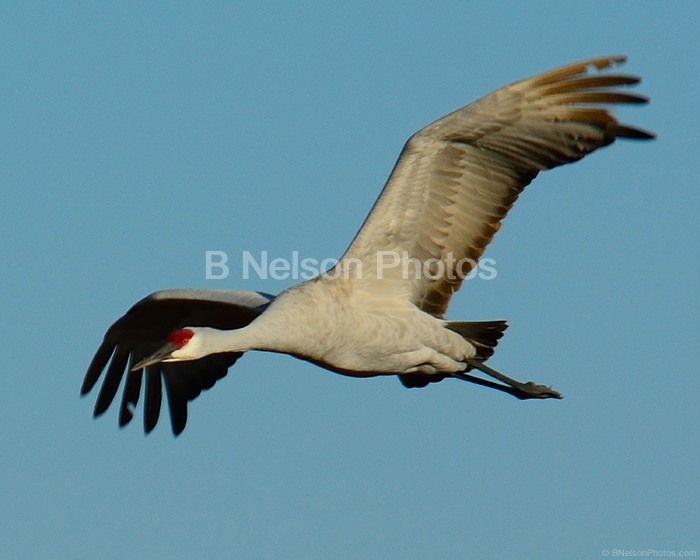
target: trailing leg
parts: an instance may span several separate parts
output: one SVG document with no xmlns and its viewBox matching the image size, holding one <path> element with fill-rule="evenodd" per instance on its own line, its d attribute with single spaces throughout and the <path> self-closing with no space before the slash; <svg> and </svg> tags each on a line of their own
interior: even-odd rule
<svg viewBox="0 0 700 560">
<path fill-rule="evenodd" d="M 513 379 L 485 365 L 482 361 L 470 358 L 465 361 L 473 368 L 477 369 L 503 383 L 503 385 L 486 380 L 461 372 L 452 374 L 453 377 L 508 393 L 522 400 L 537 398 L 541 399 L 552 398 L 562 399 L 562 395 L 558 392 L 550 387 L 532 382 L 532 381 L 524 383 Z"/>
</svg>

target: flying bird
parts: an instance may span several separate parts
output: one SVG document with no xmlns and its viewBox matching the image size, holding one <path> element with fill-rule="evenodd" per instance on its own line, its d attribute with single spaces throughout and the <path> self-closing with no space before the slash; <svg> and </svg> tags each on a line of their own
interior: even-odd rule
<svg viewBox="0 0 700 560">
<path fill-rule="evenodd" d="M 148 434 L 159 420 L 164 384 L 175 436 L 186 427 L 188 403 L 219 380 L 244 352 L 255 350 L 285 353 L 341 374 L 358 377 L 396 374 L 405 387 L 421 387 L 453 377 L 502 391 L 521 399 L 562 398 L 556 390 L 542 384 L 516 381 L 486 365 L 508 324 L 504 321 L 447 321 L 444 316 L 453 295 L 474 267 L 521 192 L 542 171 L 578 160 L 619 138 L 652 139 L 653 133 L 618 122 L 608 109 L 610 105 L 647 103 L 647 97 L 623 89 L 641 81 L 637 76 L 600 72 L 625 62 L 625 56 L 608 56 L 576 62 L 503 87 L 421 129 L 408 139 L 380 196 L 347 251 L 333 269 L 273 296 L 265 293 L 218 290 L 170 290 L 155 292 L 137 303 L 110 327 L 87 370 L 80 394 L 87 394 L 105 373 L 93 414 L 102 415 L 113 401 L 126 373 L 119 411 L 120 427 L 131 422 L 145 382 L 144 428 Z M 478 370 L 490 378 L 474 375 Z"/>
</svg>

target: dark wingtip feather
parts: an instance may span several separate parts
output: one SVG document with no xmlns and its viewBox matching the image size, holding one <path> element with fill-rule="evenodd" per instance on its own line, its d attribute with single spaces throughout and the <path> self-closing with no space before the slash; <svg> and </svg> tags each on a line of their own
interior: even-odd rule
<svg viewBox="0 0 700 560">
<path fill-rule="evenodd" d="M 129 370 L 127 374 L 125 386 L 120 407 L 119 422 L 120 427 L 126 426 L 132 419 L 134 415 L 133 411 L 138 403 L 141 388 L 143 371 L 141 370 L 132 373 L 131 368 L 133 360 L 133 354 L 129 364 Z"/>
<path fill-rule="evenodd" d="M 180 387 L 182 379 L 170 371 L 165 370 L 163 374 L 163 379 L 165 387 L 168 404 L 170 412 L 171 425 L 174 436 L 178 436 L 183 431 L 186 426 L 188 413 L 187 408 L 187 399 L 183 392 L 182 388 Z"/>
<path fill-rule="evenodd" d="M 112 355 L 116 345 L 103 340 L 103 342 L 96 352 L 89 366 L 81 387 L 80 394 L 82 396 L 88 393 L 94 386 L 99 379 L 104 369 Z"/>
<path fill-rule="evenodd" d="M 162 400 L 161 369 L 158 364 L 146 368 L 146 387 L 144 419 L 144 429 L 147 434 L 151 432 L 155 427 L 158 421 L 160 413 Z"/>
<path fill-rule="evenodd" d="M 112 402 L 115 396 L 123 377 L 129 356 L 129 351 L 127 348 L 117 347 L 106 374 L 105 379 L 97 399 L 94 410 L 94 417 L 99 416 L 105 412 Z"/>
<path fill-rule="evenodd" d="M 640 140 L 650 140 L 656 138 L 656 134 L 652 132 L 627 125 L 618 124 L 612 127 L 612 132 L 614 133 L 616 138 L 622 138 Z"/>
</svg>

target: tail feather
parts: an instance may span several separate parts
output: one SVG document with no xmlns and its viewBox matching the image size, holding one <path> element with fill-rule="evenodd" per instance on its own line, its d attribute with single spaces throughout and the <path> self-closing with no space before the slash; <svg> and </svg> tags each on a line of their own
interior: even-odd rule
<svg viewBox="0 0 700 560">
<path fill-rule="evenodd" d="M 475 347 L 477 353 L 475 358 L 481 361 L 486 360 L 494 354 L 495 348 L 508 326 L 507 321 L 467 321 L 465 322 L 447 322 L 446 327 L 460 335 Z M 432 375 L 416 373 L 417 374 L 398 374 L 399 379 L 406 388 L 421 388 L 426 386 L 430 383 L 442 381 L 448 375 Z"/>
<path fill-rule="evenodd" d="M 447 322 L 447 328 L 459 334 L 466 340 L 475 346 L 477 352 L 476 359 L 483 361 L 490 357 L 494 354 L 495 348 L 508 326 L 507 321 L 482 321 L 478 322 Z"/>
</svg>

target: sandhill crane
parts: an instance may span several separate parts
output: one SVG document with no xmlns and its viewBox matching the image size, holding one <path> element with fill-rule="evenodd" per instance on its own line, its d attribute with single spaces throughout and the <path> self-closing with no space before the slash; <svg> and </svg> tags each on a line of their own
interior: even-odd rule
<svg viewBox="0 0 700 560">
<path fill-rule="evenodd" d="M 287 353 L 338 373 L 359 377 L 396 374 L 406 387 L 419 387 L 451 377 L 490 387 L 523 398 L 561 398 L 558 392 L 541 384 L 518 382 L 485 365 L 507 325 L 504 321 L 453 322 L 443 319 L 451 297 L 479 259 L 519 195 L 540 171 L 573 162 L 619 138 L 651 139 L 651 133 L 618 122 L 606 108 L 606 104 L 645 103 L 649 99 L 620 89 L 640 82 L 638 76 L 596 73 L 626 61 L 624 56 L 608 56 L 576 62 L 502 88 L 426 126 L 408 140 L 384 188 L 364 224 L 334 269 L 286 290 L 276 297 L 261 293 L 207 290 L 173 290 L 157 292 L 138 302 L 108 330 L 87 371 L 80 393 L 89 392 L 107 367 L 94 412 L 97 417 L 110 406 L 127 371 L 118 423 L 125 426 L 132 418 L 145 374 L 145 431 L 154 429 L 161 408 L 161 378 L 165 384 L 175 436 L 185 428 L 188 402 L 216 383 L 243 353 L 252 350 Z M 389 253 L 401 255 L 401 262 L 428 263 L 441 273 L 417 274 L 400 265 L 387 269 L 377 256 Z M 497 381 L 472 375 L 478 369 Z"/>
</svg>

